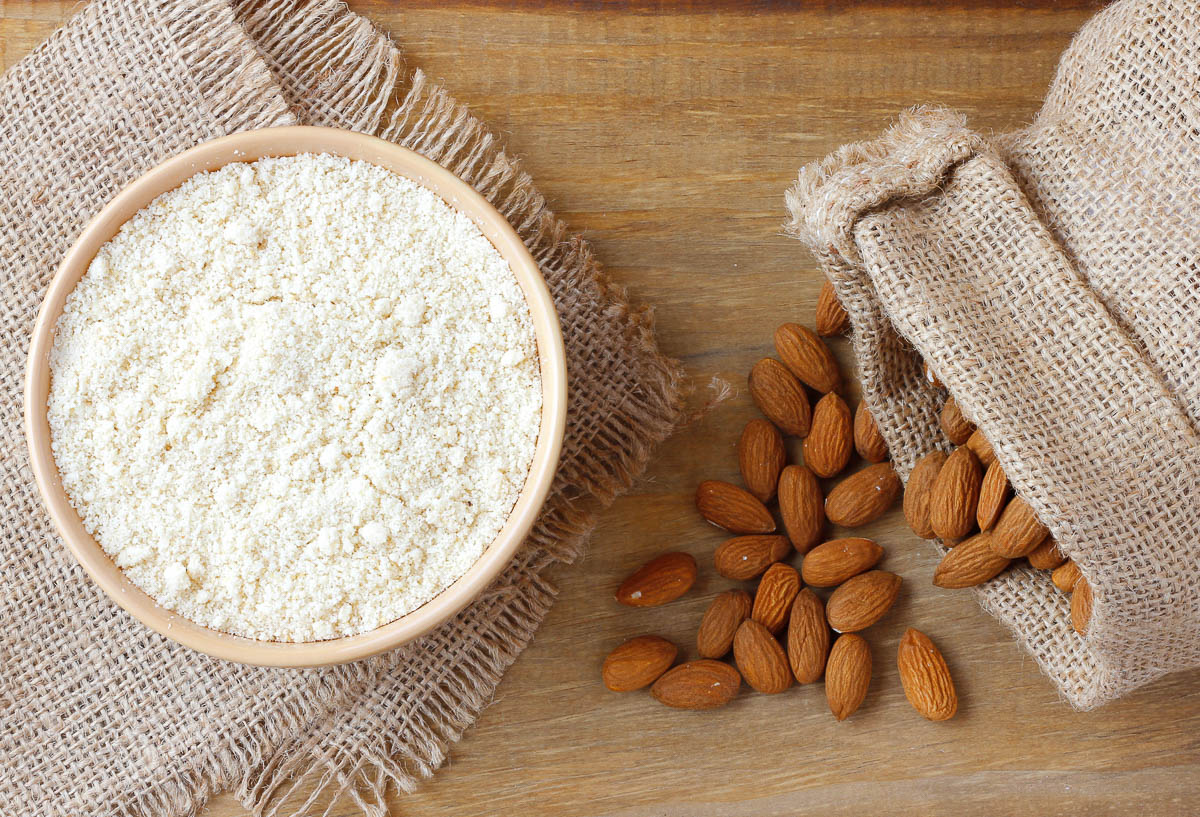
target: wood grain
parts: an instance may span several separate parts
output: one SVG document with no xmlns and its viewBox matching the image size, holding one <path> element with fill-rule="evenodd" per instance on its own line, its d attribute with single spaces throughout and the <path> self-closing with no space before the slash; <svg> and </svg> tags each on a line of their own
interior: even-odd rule
<svg viewBox="0 0 1200 817">
<path fill-rule="evenodd" d="M 819 684 L 768 697 L 746 693 L 727 709 L 709 713 L 670 712 L 642 693 L 611 694 L 599 683 L 599 663 L 611 647 L 636 633 L 659 632 L 689 650 L 702 612 L 714 595 L 732 585 L 711 570 L 711 552 L 722 538 L 693 511 L 689 495 L 702 478 L 737 479 L 735 440 L 754 410 L 744 391 L 664 446 L 647 475 L 602 518 L 586 559 L 555 574 L 562 595 L 532 646 L 506 676 L 492 705 L 454 751 L 450 765 L 414 795 L 393 797 L 396 814 L 652 817 L 970 813 L 1019 817 L 1145 813 L 1159 817 L 1200 812 L 1200 676 L 1172 676 L 1096 713 L 1073 713 L 999 625 L 980 611 L 968 591 L 940 591 L 929 584 L 936 555 L 906 532 L 898 511 L 868 529 L 889 550 L 883 566 L 904 576 L 907 586 L 894 613 L 868 632 L 878 670 L 863 710 L 839 725 L 828 714 Z M 655 304 L 663 348 L 684 360 L 700 385 L 717 375 L 740 387 L 752 362 L 770 351 L 770 331 L 784 320 L 811 321 L 821 279 L 810 256 L 780 234 L 784 191 L 799 166 L 850 140 L 875 134 L 902 107 L 929 102 L 961 109 L 982 130 L 1020 126 L 1036 111 L 1060 52 L 1097 3 L 809 4 L 722 2 L 717 4 L 400 2 L 352 2 L 403 45 L 411 63 L 440 78 L 506 137 L 556 209 L 592 242 L 611 274 L 639 300 Z M 895 647 L 908 624 L 929 633 L 944 651 L 960 687 L 961 715 L 946 724 L 929 724 L 908 708 L 895 671 Z M 620 608 L 611 591 L 630 570 L 664 549 L 687 549 L 702 563 L 701 579 L 686 598 L 654 611 Z M 0 57 L 7 66 L 31 49 L 70 13 L 73 3 L 7 3 L 0 6 Z M 226 794 L 206 812 L 213 817 L 246 813 Z"/>
</svg>

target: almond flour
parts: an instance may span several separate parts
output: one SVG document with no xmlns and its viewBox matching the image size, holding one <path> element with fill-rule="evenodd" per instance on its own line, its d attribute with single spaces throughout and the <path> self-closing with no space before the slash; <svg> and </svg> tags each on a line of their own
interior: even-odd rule
<svg viewBox="0 0 1200 817">
<path fill-rule="evenodd" d="M 166 607 L 200 624 L 256 639 L 290 641 L 324 639 L 371 630 L 419 607 L 464 573 L 500 531 L 523 485 L 534 453 L 542 404 L 532 319 L 511 269 L 478 228 L 427 189 L 372 165 L 321 154 L 235 164 L 194 178 L 145 207 L 103 247 L 71 295 L 56 330 L 48 411 L 54 454 L 68 495 L 89 531 L 132 581 Z"/>
</svg>

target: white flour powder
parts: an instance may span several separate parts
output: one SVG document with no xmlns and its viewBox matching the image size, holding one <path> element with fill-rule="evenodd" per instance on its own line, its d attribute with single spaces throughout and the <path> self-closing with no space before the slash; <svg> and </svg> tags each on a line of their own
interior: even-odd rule
<svg viewBox="0 0 1200 817">
<path fill-rule="evenodd" d="M 510 267 L 474 224 L 426 189 L 372 165 L 324 155 L 306 155 L 233 165 L 199 176 L 152 202 L 104 246 L 65 304 L 53 347 L 49 416 L 54 453 L 66 490 L 88 529 L 134 582 L 163 605 L 201 624 L 253 638 L 286 641 L 323 639 L 370 630 L 422 605 L 466 571 L 501 529 L 526 478 L 535 446 L 542 404 L 532 320 Z"/>
</svg>

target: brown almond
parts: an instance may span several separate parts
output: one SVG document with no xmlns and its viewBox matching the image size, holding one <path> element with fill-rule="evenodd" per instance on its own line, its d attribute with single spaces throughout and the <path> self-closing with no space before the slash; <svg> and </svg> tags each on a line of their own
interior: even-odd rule
<svg viewBox="0 0 1200 817">
<path fill-rule="evenodd" d="M 850 578 L 875 566 L 883 556 L 883 548 L 870 539 L 852 537 L 832 540 L 818 546 L 805 555 L 801 567 L 801 575 L 805 584 L 817 587 L 831 587 L 841 584 Z"/>
<path fill-rule="evenodd" d="M 861 636 L 850 633 L 839 636 L 835 642 L 829 655 L 825 671 L 825 691 L 830 710 L 838 721 L 844 720 L 856 711 L 865 699 L 870 685 L 872 663 L 869 645 Z"/>
<path fill-rule="evenodd" d="M 996 457 L 991 444 L 978 428 L 970 436 L 965 444 L 976 456 L 982 465 L 986 468 L 996 461 Z"/>
<path fill-rule="evenodd" d="M 739 673 L 730 664 L 710 659 L 700 659 L 676 666 L 665 673 L 651 686 L 651 695 L 662 704 L 675 708 L 694 710 L 704 710 L 716 708 L 726 705 L 737 695 L 741 681 Z"/>
<path fill-rule="evenodd" d="M 843 334 L 849 329 L 849 316 L 837 297 L 832 285 L 828 280 L 823 284 L 818 298 L 815 319 L 815 327 L 818 335 L 829 337 Z"/>
<path fill-rule="evenodd" d="M 984 472 L 975 456 L 967 447 L 961 446 L 950 454 L 940 471 L 930 491 L 929 508 L 929 521 L 934 533 L 938 538 L 959 538 L 967 535 L 975 525 L 977 507 Z"/>
<path fill-rule="evenodd" d="M 764 534 L 773 532 L 776 528 L 775 520 L 762 502 L 745 490 L 728 482 L 708 480 L 698 486 L 695 499 L 696 505 L 702 516 L 712 524 L 734 533 L 747 534 Z"/>
<path fill-rule="evenodd" d="M 755 418 L 747 423 L 739 440 L 737 450 L 741 475 L 748 492 L 765 504 L 775 495 L 780 473 L 786 464 L 787 455 L 782 434 L 771 422 Z"/>
<path fill-rule="evenodd" d="M 1075 563 L 1069 559 L 1053 571 L 1051 577 L 1053 583 L 1062 593 L 1071 593 L 1076 584 L 1081 577 L 1081 573 Z"/>
<path fill-rule="evenodd" d="M 837 389 L 841 381 L 840 371 L 832 353 L 818 335 L 806 327 L 788 322 L 777 329 L 774 336 L 775 348 L 781 360 L 797 378 L 818 392 L 827 393 Z"/>
<path fill-rule="evenodd" d="M 824 671 L 830 644 L 830 630 L 825 617 L 824 603 L 811 589 L 803 588 L 794 600 L 789 620 L 787 636 L 787 650 L 789 662 L 796 681 L 801 684 L 814 682 L 820 678 Z"/>
<path fill-rule="evenodd" d="M 854 420 L 854 439 L 855 447 L 860 456 L 869 462 L 876 463 L 885 461 L 889 454 L 886 443 L 871 412 L 864 402 L 860 402 L 856 410 Z"/>
<path fill-rule="evenodd" d="M 803 441 L 804 462 L 818 477 L 829 478 L 841 472 L 849 462 L 853 449 L 853 420 L 848 406 L 840 396 L 832 392 L 823 396 L 815 406 L 810 433 Z"/>
<path fill-rule="evenodd" d="M 779 535 L 753 535 L 732 538 L 721 544 L 714 553 L 714 566 L 718 573 L 726 578 L 743 581 L 752 579 L 762 574 L 770 565 L 787 557 L 793 548 L 787 537 Z"/>
<path fill-rule="evenodd" d="M 670 641 L 655 635 L 643 635 L 628 640 L 611 651 L 605 659 L 602 668 L 602 678 L 606 687 L 612 691 L 623 692 L 640 689 L 653 683 L 670 668 L 677 655 L 677 648 Z"/>
<path fill-rule="evenodd" d="M 785 434 L 804 438 L 809 432 L 811 417 L 811 408 L 808 397 L 802 385 L 781 362 L 770 358 L 763 358 L 753 367 L 748 378 L 749 387 L 753 400 L 765 416 Z"/>
<path fill-rule="evenodd" d="M 943 656 L 927 635 L 909 627 L 900 642 L 897 660 L 900 679 L 907 698 L 916 711 L 930 721 L 943 721 L 953 717 L 957 710 L 957 696 L 953 681 Z"/>
<path fill-rule="evenodd" d="M 776 694 L 784 691 L 791 685 L 793 678 L 785 652 L 779 643 L 766 627 L 752 619 L 748 619 L 739 626 L 733 641 L 733 651 L 736 664 L 744 680 L 754 689 L 765 694 Z"/>
<path fill-rule="evenodd" d="M 797 552 L 803 554 L 820 541 L 825 527 L 826 514 L 823 493 L 815 475 L 804 465 L 791 465 L 784 468 L 779 480 L 778 491 L 779 508 L 785 530 Z"/>
<path fill-rule="evenodd" d="M 773 635 L 780 632 L 784 627 L 793 602 L 800 589 L 801 584 L 799 574 L 792 566 L 779 562 L 772 565 L 762 577 L 755 595 L 750 618 L 766 627 Z"/>
<path fill-rule="evenodd" d="M 847 527 L 861 526 L 875 520 L 884 514 L 895 501 L 901 490 L 899 478 L 888 462 L 869 466 L 845 478 L 832 489 L 825 501 L 825 516 L 835 524 Z"/>
<path fill-rule="evenodd" d="M 879 621 L 893 605 L 898 595 L 902 581 L 899 575 L 880 570 L 873 570 L 853 577 L 833 591 L 826 605 L 827 620 L 832 628 L 839 633 L 860 631 Z"/>
<path fill-rule="evenodd" d="M 1013 498 L 1008 502 L 992 530 L 992 545 L 998 554 L 1011 559 L 1029 555 L 1044 540 L 1049 530 L 1040 522 L 1032 509 L 1020 496 Z"/>
<path fill-rule="evenodd" d="M 701 658 L 720 658 L 729 652 L 738 627 L 750 614 L 752 603 L 750 595 L 742 590 L 728 590 L 716 596 L 706 611 L 701 621 L 696 637 L 697 651 Z"/>
<path fill-rule="evenodd" d="M 1009 566 L 1011 560 L 996 554 L 991 545 L 991 533 L 982 532 L 965 540 L 946 553 L 934 572 L 933 585 L 944 588 L 964 588 L 979 585 L 993 578 Z"/>
<path fill-rule="evenodd" d="M 1086 636 L 1093 608 L 1093 596 L 1090 585 L 1081 574 L 1077 579 L 1071 593 L 1071 602 L 1070 606 L 1072 627 L 1080 636 Z"/>
<path fill-rule="evenodd" d="M 939 420 L 942 429 L 951 442 L 958 446 L 964 444 L 975 430 L 975 425 L 965 418 L 957 402 L 953 396 L 949 396 L 943 405 Z"/>
<path fill-rule="evenodd" d="M 929 519 L 930 508 L 929 504 L 932 487 L 947 458 L 946 453 L 939 451 L 932 451 L 920 459 L 910 473 L 907 485 L 904 490 L 903 509 L 906 520 L 915 534 L 921 538 L 930 539 L 935 535 Z"/>
<path fill-rule="evenodd" d="M 660 555 L 645 564 L 626 579 L 617 590 L 615 596 L 618 602 L 627 606 L 642 607 L 658 606 L 677 599 L 689 590 L 697 577 L 697 565 L 695 559 L 689 554 L 681 552 L 671 552 Z"/>
<path fill-rule="evenodd" d="M 927 382 L 935 389 L 945 389 L 944 385 L 930 366 L 927 361 L 922 361 L 922 366 L 923 374 Z"/>
<path fill-rule="evenodd" d="M 1027 559 L 1033 568 L 1041 570 L 1053 570 L 1065 562 L 1067 558 L 1058 547 L 1057 543 L 1053 536 L 1047 535 L 1040 545 L 1027 555 Z"/>
<path fill-rule="evenodd" d="M 994 461 L 988 466 L 982 482 L 976 513 L 976 522 L 981 531 L 990 530 L 996 523 L 1008 500 L 1010 487 L 1006 476 L 1000 464 Z"/>
</svg>

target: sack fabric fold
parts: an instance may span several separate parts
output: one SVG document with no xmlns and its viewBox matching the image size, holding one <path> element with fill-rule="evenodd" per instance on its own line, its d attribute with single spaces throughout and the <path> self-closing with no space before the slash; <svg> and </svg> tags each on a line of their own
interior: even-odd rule
<svg viewBox="0 0 1200 817">
<path fill-rule="evenodd" d="M 1093 708 L 1172 670 L 1200 666 L 1200 234 L 1200 139 L 1200 8 L 1185 2 L 1124 0 L 1103 11 L 1082 30 L 1064 56 L 1043 108 L 1029 128 L 986 138 L 969 130 L 962 116 L 936 108 L 909 111 L 879 139 L 846 147 L 803 170 L 787 198 L 791 233 L 811 247 L 850 314 L 864 393 L 903 477 L 928 450 L 952 448 L 936 422 L 945 394 L 921 376 L 922 357 L 991 442 L 1016 492 L 1028 501 L 1090 583 L 1095 604 L 1086 638 L 1071 629 L 1068 597 L 1054 589 L 1047 572 L 1019 567 L 977 590 L 982 604 L 1008 626 L 1074 707 Z"/>
<path fill-rule="evenodd" d="M 634 308 L 601 271 L 586 243 L 569 235 L 525 174 L 484 124 L 420 72 L 407 69 L 396 47 L 364 20 L 330 0 L 268 0 L 260 2 L 97 0 L 0 80 L 0 210 L 3 355 L 0 359 L 0 467 L 5 491 L 0 518 L 0 814 L 191 816 L 215 792 L 230 789 L 257 815 L 310 813 L 339 794 L 351 797 L 364 814 L 382 815 L 387 786 L 408 790 L 445 761 L 449 745 L 473 722 L 550 607 L 555 593 L 542 572 L 579 554 L 597 512 L 626 487 L 681 418 L 681 369 L 658 352 L 648 311 Z M 565 338 L 570 382 L 568 425 L 559 474 L 540 520 L 510 567 L 474 604 L 434 633 L 389 655 L 321 670 L 278 670 L 241 666 L 196 654 L 145 629 L 101 594 L 63 548 L 41 507 L 27 464 L 20 403 L 29 334 L 44 288 L 66 249 L 84 225 L 120 188 L 153 165 L 202 141 L 240 130 L 293 124 L 337 126 L 375 134 L 429 156 L 472 184 L 509 219 L 535 257 L 553 293 Z"/>
</svg>

